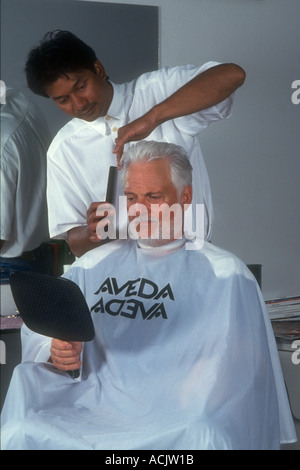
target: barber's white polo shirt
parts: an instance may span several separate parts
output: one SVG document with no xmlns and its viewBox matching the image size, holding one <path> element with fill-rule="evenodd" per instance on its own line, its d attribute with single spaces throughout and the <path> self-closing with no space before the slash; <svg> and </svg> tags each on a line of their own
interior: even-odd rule
<svg viewBox="0 0 300 470">
<path fill-rule="evenodd" d="M 72 228 L 86 224 L 86 212 L 92 202 L 105 201 L 109 167 L 116 164 L 116 156 L 112 153 L 119 128 L 145 114 L 155 105 L 163 101 L 183 85 L 207 69 L 219 64 L 210 61 L 199 68 L 192 65 L 165 68 L 154 72 L 144 74 L 137 79 L 125 84 L 112 84 L 114 93 L 112 102 L 107 115 L 90 122 L 74 118 L 62 128 L 52 142 L 48 154 L 48 203 L 50 236 L 61 238 Z M 213 211 L 210 184 L 197 135 L 212 122 L 230 116 L 233 103 L 233 95 L 217 105 L 200 112 L 168 121 L 159 126 L 148 136 L 147 140 L 164 141 L 181 145 L 188 153 L 193 169 L 193 189 L 194 193 L 193 204 L 205 204 L 206 239 L 210 239 Z"/>
</svg>

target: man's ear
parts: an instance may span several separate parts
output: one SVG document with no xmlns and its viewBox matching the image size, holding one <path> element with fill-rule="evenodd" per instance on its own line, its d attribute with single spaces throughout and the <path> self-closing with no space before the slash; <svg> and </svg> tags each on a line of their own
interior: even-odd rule
<svg viewBox="0 0 300 470">
<path fill-rule="evenodd" d="M 102 78 L 106 79 L 107 77 L 107 75 L 104 67 L 101 62 L 97 59 L 96 60 L 94 64 L 95 72 L 95 73 L 102 77 Z"/>
<path fill-rule="evenodd" d="M 182 191 L 180 201 L 185 211 L 191 203 L 193 194 L 191 185 L 188 185 L 184 187 Z"/>
</svg>

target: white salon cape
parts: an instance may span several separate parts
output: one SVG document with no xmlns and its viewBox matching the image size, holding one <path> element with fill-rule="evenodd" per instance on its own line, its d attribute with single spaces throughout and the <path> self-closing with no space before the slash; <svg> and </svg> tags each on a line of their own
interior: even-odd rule
<svg viewBox="0 0 300 470">
<path fill-rule="evenodd" d="M 23 363 L 15 368 L 2 413 L 1 443 L 3 449 L 63 450 L 76 449 L 134 450 L 263 449 L 278 449 L 281 442 L 291 442 L 296 439 L 290 410 L 280 367 L 276 345 L 266 310 L 255 280 L 244 264 L 234 256 L 206 242 L 202 248 L 196 250 L 195 241 L 191 249 L 177 241 L 162 248 L 148 249 L 138 247 L 134 240 L 113 242 L 88 253 L 72 266 L 66 276 L 77 283 L 85 294 L 94 322 L 96 333 L 95 340 L 83 345 L 81 377 L 75 380 L 48 363 L 50 340 L 23 327 Z"/>
<path fill-rule="evenodd" d="M 163 101 L 185 84 L 204 71 L 219 64 L 216 62 L 210 62 L 198 67 L 191 65 L 163 68 L 157 71 L 143 74 L 137 79 L 125 84 L 113 84 L 113 98 L 106 117 L 99 118 L 90 123 L 80 119 L 73 119 L 60 130 L 54 139 L 48 151 L 48 172 L 47 181 L 49 228 L 51 238 L 64 238 L 68 230 L 78 226 L 86 225 L 86 212 L 92 202 L 105 201 L 109 168 L 116 165 L 116 155 L 112 154 L 119 128 L 142 116 L 157 104 Z M 182 146 L 186 151 L 193 167 L 193 199 L 194 221 L 196 216 L 196 204 L 202 204 L 205 208 L 205 237 L 210 240 L 213 220 L 213 207 L 209 180 L 199 141 L 199 134 L 213 122 L 227 118 L 231 115 L 234 95 L 216 105 L 200 112 L 168 121 L 157 127 L 146 139 L 167 142 Z M 117 222 L 118 227 L 126 226 L 127 218 L 127 211 L 119 211 L 118 199 L 112 202 L 118 213 Z M 119 184 L 118 194 L 123 196 L 123 185 Z M 125 151 L 130 144 L 125 144 Z"/>
</svg>

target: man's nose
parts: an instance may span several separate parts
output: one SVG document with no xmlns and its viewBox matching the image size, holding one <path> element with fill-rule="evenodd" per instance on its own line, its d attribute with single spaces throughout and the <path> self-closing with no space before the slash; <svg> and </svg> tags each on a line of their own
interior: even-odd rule
<svg viewBox="0 0 300 470">
<path fill-rule="evenodd" d="M 148 212 L 149 210 L 146 205 L 142 202 L 136 202 L 130 206 L 128 210 L 129 215 L 134 216 L 148 216 Z"/>
<path fill-rule="evenodd" d="M 87 109 L 88 101 L 85 97 L 79 97 L 74 95 L 72 98 L 72 104 L 74 112 L 78 112 L 83 111 L 86 107 Z"/>
</svg>

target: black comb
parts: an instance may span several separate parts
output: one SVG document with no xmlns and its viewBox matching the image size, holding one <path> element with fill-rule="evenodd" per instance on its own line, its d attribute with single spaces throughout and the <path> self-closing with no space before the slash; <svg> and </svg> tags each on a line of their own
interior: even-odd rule
<svg viewBox="0 0 300 470">
<path fill-rule="evenodd" d="M 105 201 L 111 203 L 109 204 L 113 204 L 115 199 L 115 193 L 117 185 L 118 171 L 118 167 L 112 166 L 110 166 L 109 171 L 107 187 L 106 196 Z"/>
<path fill-rule="evenodd" d="M 12 294 L 21 317 L 25 324 L 33 331 L 46 336 L 66 341 L 79 341 L 84 342 L 91 341 L 95 335 L 94 326 L 87 303 L 78 285 L 67 279 L 34 272 L 28 272 L 16 271 L 10 275 L 10 283 Z M 67 371 L 75 378 L 79 375 L 79 371 Z"/>
</svg>

